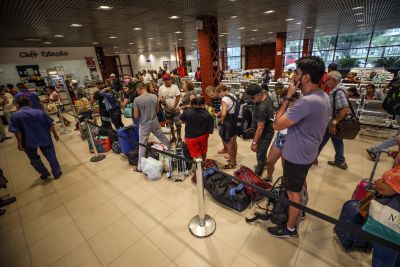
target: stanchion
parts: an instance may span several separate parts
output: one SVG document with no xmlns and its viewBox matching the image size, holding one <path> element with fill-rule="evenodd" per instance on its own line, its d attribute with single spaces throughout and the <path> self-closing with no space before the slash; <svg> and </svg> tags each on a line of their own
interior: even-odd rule
<svg viewBox="0 0 400 267">
<path fill-rule="evenodd" d="M 90 142 L 95 154 L 96 155 L 89 160 L 92 162 L 97 162 L 102 160 L 107 156 L 103 154 L 99 154 L 96 147 L 92 134 L 90 128 L 89 124 L 86 118 L 85 121 L 85 125 L 88 132 L 89 138 L 89 142 Z"/>
<path fill-rule="evenodd" d="M 62 116 L 61 107 L 61 105 L 57 105 L 57 110 L 61 124 L 63 130 L 59 133 L 62 135 L 72 132 L 71 130 L 67 130 L 66 126 L 65 125 L 64 120 Z"/>
<path fill-rule="evenodd" d="M 197 194 L 198 192 L 198 204 L 199 214 L 193 217 L 190 221 L 188 227 L 190 231 L 195 237 L 202 238 L 207 237 L 211 235 L 215 232 L 216 227 L 216 223 L 214 219 L 205 213 L 204 198 L 204 191 L 202 167 L 202 158 L 198 158 L 196 160 Z"/>
</svg>

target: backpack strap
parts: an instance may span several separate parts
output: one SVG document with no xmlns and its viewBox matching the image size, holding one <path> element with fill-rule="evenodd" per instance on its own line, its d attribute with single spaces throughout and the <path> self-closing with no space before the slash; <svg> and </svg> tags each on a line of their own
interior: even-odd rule
<svg viewBox="0 0 400 267">
<path fill-rule="evenodd" d="M 342 91 L 345 95 L 349 107 L 354 116 L 356 115 L 356 114 L 350 102 L 348 97 L 347 96 L 346 92 L 341 88 L 340 88 L 334 92 L 333 97 L 333 101 L 332 116 L 332 120 L 335 116 L 336 106 L 336 94 L 340 91 Z"/>
<path fill-rule="evenodd" d="M 229 113 L 233 108 L 235 105 L 235 109 L 238 103 L 237 99 L 232 96 L 233 95 L 227 94 L 229 95 L 225 95 L 233 101 L 233 105 L 231 107 L 228 111 L 228 115 Z"/>
</svg>

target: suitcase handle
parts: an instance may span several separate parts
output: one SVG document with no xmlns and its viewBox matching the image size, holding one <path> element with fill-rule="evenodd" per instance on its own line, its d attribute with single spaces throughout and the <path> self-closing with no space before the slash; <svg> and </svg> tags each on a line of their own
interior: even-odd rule
<svg viewBox="0 0 400 267">
<path fill-rule="evenodd" d="M 374 165 L 371 172 L 368 182 L 367 186 L 365 187 L 366 191 L 373 191 L 372 182 L 372 181 L 374 177 L 377 166 L 380 158 L 381 152 L 377 152 L 375 156 L 375 160 Z"/>
</svg>

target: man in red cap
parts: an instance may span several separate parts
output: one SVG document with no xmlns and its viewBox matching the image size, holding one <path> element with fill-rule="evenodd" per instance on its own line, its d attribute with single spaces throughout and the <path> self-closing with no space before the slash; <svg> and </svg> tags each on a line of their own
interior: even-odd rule
<svg viewBox="0 0 400 267">
<path fill-rule="evenodd" d="M 165 116 L 169 125 L 171 129 L 171 133 L 172 137 L 170 141 L 172 143 L 177 141 L 173 125 L 175 124 L 177 133 L 178 143 L 182 143 L 181 134 L 181 125 L 179 107 L 179 102 L 181 97 L 181 93 L 177 85 L 172 84 L 172 80 L 170 74 L 164 74 L 163 77 L 164 84 L 160 87 L 158 92 L 159 100 L 165 108 Z"/>
</svg>

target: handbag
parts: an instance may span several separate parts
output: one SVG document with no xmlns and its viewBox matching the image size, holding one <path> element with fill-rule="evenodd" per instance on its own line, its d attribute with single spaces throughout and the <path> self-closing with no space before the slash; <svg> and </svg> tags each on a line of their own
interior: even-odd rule
<svg viewBox="0 0 400 267">
<path fill-rule="evenodd" d="M 358 134 L 361 128 L 360 123 L 352 106 L 346 94 L 346 99 L 347 101 L 352 114 L 348 115 L 341 120 L 336 126 L 337 131 L 335 135 L 335 137 L 339 138 L 340 139 L 354 139 Z M 336 117 L 335 116 L 336 106 L 336 93 L 339 91 L 346 93 L 343 89 L 338 89 L 333 95 L 333 101 L 332 118 Z"/>
<path fill-rule="evenodd" d="M 132 118 L 133 116 L 133 105 L 134 104 L 130 103 L 124 108 L 124 117 L 127 118 Z"/>
</svg>

